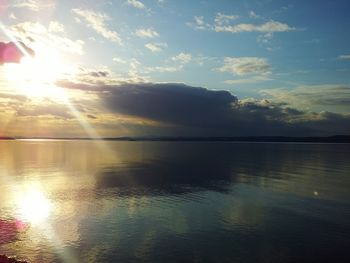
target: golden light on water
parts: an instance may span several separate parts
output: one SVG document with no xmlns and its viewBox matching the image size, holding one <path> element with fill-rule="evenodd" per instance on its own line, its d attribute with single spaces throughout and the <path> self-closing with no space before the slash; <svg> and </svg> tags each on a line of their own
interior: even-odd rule
<svg viewBox="0 0 350 263">
<path fill-rule="evenodd" d="M 26 221 L 34 225 L 37 225 L 45 222 L 48 218 L 52 212 L 53 206 L 49 199 L 38 189 L 33 188 L 25 192 L 18 196 L 17 202 L 18 210 L 20 216 L 23 221 Z"/>
</svg>

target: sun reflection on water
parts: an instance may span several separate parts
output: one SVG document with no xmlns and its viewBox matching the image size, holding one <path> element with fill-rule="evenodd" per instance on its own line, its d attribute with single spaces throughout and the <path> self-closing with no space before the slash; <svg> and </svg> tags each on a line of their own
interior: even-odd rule
<svg viewBox="0 0 350 263">
<path fill-rule="evenodd" d="M 23 221 L 27 221 L 34 225 L 39 225 L 45 222 L 49 217 L 52 210 L 53 206 L 51 202 L 40 189 L 32 188 L 25 191 L 18 196 L 17 203 L 19 215 Z"/>
</svg>

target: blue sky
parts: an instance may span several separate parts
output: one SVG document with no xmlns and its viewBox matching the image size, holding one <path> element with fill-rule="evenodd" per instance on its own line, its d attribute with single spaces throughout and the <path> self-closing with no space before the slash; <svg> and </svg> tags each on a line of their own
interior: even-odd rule
<svg viewBox="0 0 350 263">
<path fill-rule="evenodd" d="M 350 37 L 348 33 L 350 22 L 348 12 L 350 5 L 348 1 L 288 1 L 284 0 L 228 1 L 142 0 L 92 1 L 17 0 L 17 1 L 0 1 L 1 20 L 6 30 L 0 36 L 3 42 L 10 41 L 9 35 L 16 38 L 35 50 L 35 44 L 41 41 L 49 46 L 54 46 L 65 63 L 74 66 L 75 70 L 57 78 L 56 81 L 63 79 L 83 83 L 82 72 L 105 72 L 103 79 L 84 81 L 95 84 L 146 83 L 183 83 L 191 87 L 201 87 L 211 90 L 223 90 L 229 92 L 243 101 L 260 101 L 264 99 L 306 111 L 318 113 L 326 111 L 342 114 L 349 114 L 349 107 L 343 99 L 349 98 L 350 66 Z M 3 91 L 10 92 L 8 87 Z"/>
</svg>

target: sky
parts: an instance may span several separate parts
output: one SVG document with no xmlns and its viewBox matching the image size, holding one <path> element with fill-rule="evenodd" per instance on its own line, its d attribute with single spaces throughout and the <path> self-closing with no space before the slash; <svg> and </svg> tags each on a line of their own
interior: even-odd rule
<svg viewBox="0 0 350 263">
<path fill-rule="evenodd" d="M 350 133 L 350 33 L 349 1 L 344 0 L 326 1 L 312 0 L 308 1 L 266 0 L 237 1 L 227 0 L 208 1 L 162 0 L 125 0 L 105 1 L 79 0 L 75 1 L 55 0 L 0 0 L 0 136 L 33 137 L 99 137 L 132 136 L 325 136 Z"/>
</svg>

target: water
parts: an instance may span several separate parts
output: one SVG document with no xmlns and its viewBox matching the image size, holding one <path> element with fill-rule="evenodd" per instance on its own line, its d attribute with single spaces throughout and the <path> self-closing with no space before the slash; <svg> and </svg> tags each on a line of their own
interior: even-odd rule
<svg viewBox="0 0 350 263">
<path fill-rule="evenodd" d="M 350 262 L 350 146 L 345 144 L 218 143 L 204 142 L 97 142 L 90 141 L 0 141 L 0 254 L 14 255 L 32 262 Z"/>
</svg>

